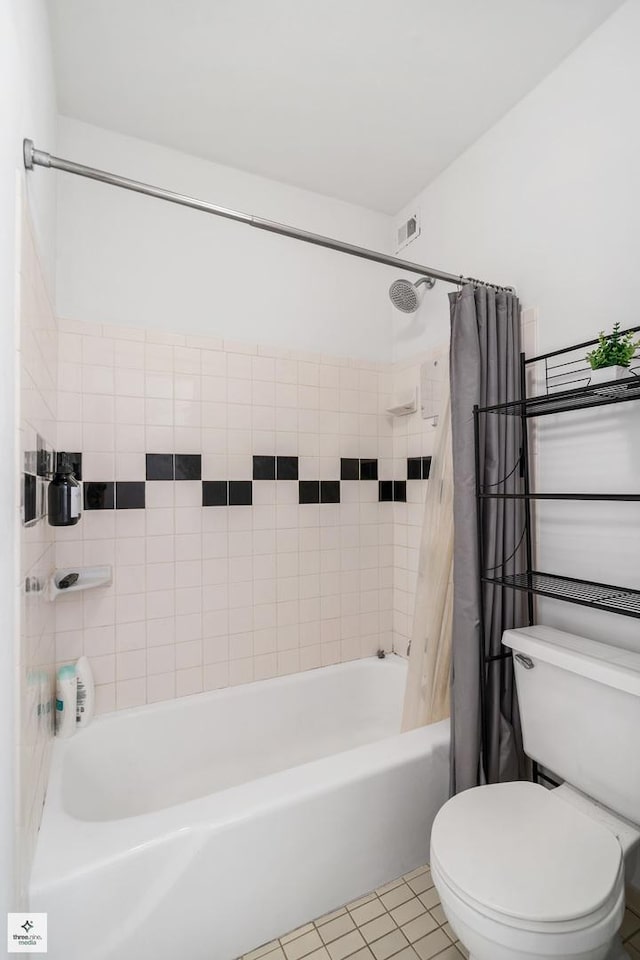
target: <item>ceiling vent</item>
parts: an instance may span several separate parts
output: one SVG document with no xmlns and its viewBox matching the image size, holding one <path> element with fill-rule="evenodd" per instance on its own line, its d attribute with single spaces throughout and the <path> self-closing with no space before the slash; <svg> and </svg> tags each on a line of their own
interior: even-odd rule
<svg viewBox="0 0 640 960">
<path fill-rule="evenodd" d="M 396 230 L 396 237 L 395 252 L 398 253 L 412 242 L 419 236 L 421 231 L 420 226 L 420 213 L 417 211 L 408 217 L 408 219 L 398 226 Z"/>
</svg>

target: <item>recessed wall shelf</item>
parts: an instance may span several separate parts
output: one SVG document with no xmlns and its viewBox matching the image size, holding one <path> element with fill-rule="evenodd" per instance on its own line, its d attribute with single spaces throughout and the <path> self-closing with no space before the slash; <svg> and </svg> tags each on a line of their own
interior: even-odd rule
<svg viewBox="0 0 640 960">
<path fill-rule="evenodd" d="M 417 411 L 417 389 L 394 395 L 390 406 L 385 409 L 387 413 L 394 417 L 399 417 L 408 415 Z"/>
<path fill-rule="evenodd" d="M 50 596 L 54 600 L 61 596 L 90 589 L 112 585 L 112 568 L 109 564 L 103 566 L 67 568 L 56 570 L 50 581 Z M 73 573 L 78 574 L 78 579 L 68 587 L 60 588 L 59 584 L 66 577 Z"/>
</svg>

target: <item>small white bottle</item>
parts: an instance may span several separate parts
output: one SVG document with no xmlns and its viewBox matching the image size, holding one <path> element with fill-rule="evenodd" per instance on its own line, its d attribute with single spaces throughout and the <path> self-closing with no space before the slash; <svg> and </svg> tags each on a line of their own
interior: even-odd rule
<svg viewBox="0 0 640 960">
<path fill-rule="evenodd" d="M 71 664 L 60 667 L 56 675 L 56 692 L 55 731 L 57 736 L 65 738 L 73 735 L 76 729 L 77 681 L 75 666 Z"/>
<path fill-rule="evenodd" d="M 77 691 L 76 722 L 78 728 L 87 726 L 93 718 L 95 706 L 95 689 L 93 675 L 89 661 L 86 656 L 81 656 L 76 663 Z"/>
</svg>

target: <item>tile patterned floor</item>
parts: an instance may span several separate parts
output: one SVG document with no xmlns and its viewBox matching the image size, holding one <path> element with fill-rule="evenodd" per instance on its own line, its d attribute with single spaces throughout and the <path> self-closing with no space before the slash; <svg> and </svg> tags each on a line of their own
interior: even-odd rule
<svg viewBox="0 0 640 960">
<path fill-rule="evenodd" d="M 416 870 L 341 908 L 246 954 L 238 960 L 458 960 L 469 955 L 445 919 L 428 865 Z M 622 929 L 622 935 L 631 960 L 640 960 L 640 896 L 629 900 Z"/>
</svg>

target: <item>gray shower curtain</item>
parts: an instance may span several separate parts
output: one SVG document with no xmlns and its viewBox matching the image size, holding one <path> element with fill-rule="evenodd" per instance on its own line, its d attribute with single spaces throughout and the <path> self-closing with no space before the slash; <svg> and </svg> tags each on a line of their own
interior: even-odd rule
<svg viewBox="0 0 640 960">
<path fill-rule="evenodd" d="M 480 639 L 473 417 L 473 404 L 483 406 L 519 399 L 520 310 L 517 298 L 509 293 L 469 284 L 450 296 L 451 318 L 451 343 L 450 362 L 454 491 L 454 606 L 453 610 L 451 723 L 452 729 L 451 794 L 484 783 L 481 736 L 480 697 Z M 511 659 L 495 661 L 488 666 L 485 690 L 485 711 L 488 734 L 487 755 L 484 760 L 487 782 L 527 778 L 529 768 L 523 752 Z M 515 493 L 521 490 L 519 463 L 521 440 L 519 417 L 493 414 L 480 417 L 480 474 L 485 492 Z M 484 501 L 485 569 L 495 567 L 516 550 L 514 558 L 495 571 L 520 572 L 525 569 L 523 544 L 516 551 L 524 530 L 523 501 L 492 498 Z M 486 625 L 485 655 L 499 654 L 502 630 L 527 623 L 525 594 L 487 584 L 483 585 Z"/>
</svg>

